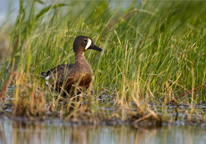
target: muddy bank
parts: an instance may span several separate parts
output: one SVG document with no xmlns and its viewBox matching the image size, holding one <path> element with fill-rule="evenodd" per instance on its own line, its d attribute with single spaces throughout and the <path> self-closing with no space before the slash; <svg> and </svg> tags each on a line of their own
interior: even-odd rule
<svg viewBox="0 0 206 144">
<path fill-rule="evenodd" d="M 20 116 L 12 114 L 12 109 L 11 105 L 7 104 L 1 109 L 0 114 L 0 120 L 3 121 L 12 120 L 10 121 L 23 122 L 29 124 L 56 124 L 73 126 L 74 125 L 105 125 L 109 126 L 120 125 L 128 125 L 136 127 L 137 126 L 146 127 L 150 127 L 175 126 L 195 126 L 206 127 L 206 120 L 202 117 L 200 111 L 204 112 L 206 108 L 204 104 L 200 105 L 196 105 L 196 111 L 200 112 L 195 114 L 188 114 L 188 110 L 190 109 L 189 105 L 185 104 L 179 105 L 170 105 L 166 106 L 167 108 L 167 113 L 163 112 L 162 105 L 152 104 L 150 105 L 152 109 L 156 112 L 156 116 L 149 114 L 144 114 L 132 113 L 125 109 L 122 109 L 122 112 L 125 112 L 122 117 L 115 116 L 114 114 L 109 116 L 104 116 L 104 113 L 110 112 L 115 114 L 115 108 L 111 107 L 99 107 L 100 111 L 92 113 L 89 109 L 88 111 L 80 115 L 68 117 L 73 111 L 70 111 L 70 113 L 65 113 L 62 115 L 63 111 L 55 111 L 57 112 L 48 111 L 43 115 L 36 115 L 36 116 L 29 114 L 26 112 Z M 138 112 L 138 109 L 134 107 L 132 110 L 134 112 Z"/>
</svg>

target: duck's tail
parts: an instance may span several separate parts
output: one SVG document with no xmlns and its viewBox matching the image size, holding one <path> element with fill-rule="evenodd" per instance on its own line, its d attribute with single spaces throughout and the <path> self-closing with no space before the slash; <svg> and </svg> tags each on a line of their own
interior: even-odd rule
<svg viewBox="0 0 206 144">
<path fill-rule="evenodd" d="M 40 77 L 44 79 L 48 76 L 48 71 L 46 72 L 42 72 L 40 73 Z"/>
</svg>

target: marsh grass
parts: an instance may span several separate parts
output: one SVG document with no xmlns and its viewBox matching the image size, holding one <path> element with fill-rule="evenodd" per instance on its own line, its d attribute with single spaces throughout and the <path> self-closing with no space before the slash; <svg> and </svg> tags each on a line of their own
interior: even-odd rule
<svg viewBox="0 0 206 144">
<path fill-rule="evenodd" d="M 20 116 L 25 115 L 32 119 L 39 117 L 45 118 L 49 116 L 48 112 L 52 112 L 52 117 L 57 116 L 64 120 L 87 119 L 90 121 L 100 121 L 104 119 L 108 119 L 119 118 L 125 120 L 131 120 L 136 122 L 151 117 L 158 120 L 174 120 L 174 118 L 168 114 L 168 108 L 166 104 L 175 97 L 181 94 L 205 83 L 206 63 L 205 59 L 206 55 L 205 41 L 206 37 L 205 22 L 206 2 L 168 1 L 134 1 L 126 4 L 126 2 L 86 1 L 66 1 L 63 3 L 54 2 L 47 5 L 37 1 L 29 2 L 20 0 L 20 8 L 18 17 L 12 29 L 12 32 L 7 34 L 11 37 L 10 47 L 13 51 L 13 55 L 4 60 L 0 69 L 1 89 L 5 86 L 5 90 L 2 94 L 1 99 L 5 101 L 4 97 L 11 97 L 12 111 L 11 116 L 16 115 Z M 78 99 L 68 98 L 63 98 L 59 95 L 45 87 L 44 82 L 39 76 L 41 72 L 61 64 L 74 63 L 74 57 L 72 46 L 74 38 L 79 35 L 85 35 L 91 37 L 96 45 L 104 49 L 102 52 L 86 51 L 85 56 L 93 69 L 95 78 L 90 91 L 81 94 L 82 97 Z M 205 87 L 202 87 L 181 99 L 178 100 L 178 104 L 185 103 L 191 108 L 184 111 L 191 120 L 194 114 L 200 114 L 199 110 L 194 107 L 196 104 L 205 102 Z M 155 107 L 156 104 L 160 105 L 163 116 L 160 118 L 156 113 Z M 15 88 L 12 93 L 7 94 L 7 88 L 12 84 Z M 201 111 L 201 118 L 205 118 L 205 112 Z M 45 5 L 41 10 L 38 9 L 39 5 Z M 111 111 L 105 109 L 111 107 Z M 172 110 L 177 112 L 178 108 Z M 125 4 L 127 7 L 122 8 Z M 106 98 L 101 98 L 106 95 Z"/>
</svg>

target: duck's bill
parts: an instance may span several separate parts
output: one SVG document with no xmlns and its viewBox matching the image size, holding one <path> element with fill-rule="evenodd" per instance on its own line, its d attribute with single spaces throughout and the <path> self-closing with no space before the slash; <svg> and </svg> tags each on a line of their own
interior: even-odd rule
<svg viewBox="0 0 206 144">
<path fill-rule="evenodd" d="M 95 45 L 94 44 L 91 48 L 90 46 L 90 49 L 101 51 L 103 50 Z"/>
</svg>

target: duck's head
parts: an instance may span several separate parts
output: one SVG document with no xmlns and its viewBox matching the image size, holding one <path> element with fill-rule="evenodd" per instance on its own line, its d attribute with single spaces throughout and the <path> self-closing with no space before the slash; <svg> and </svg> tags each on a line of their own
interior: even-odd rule
<svg viewBox="0 0 206 144">
<path fill-rule="evenodd" d="M 96 46 L 93 42 L 91 38 L 84 36 L 79 36 L 75 38 L 73 45 L 73 49 L 74 53 L 80 53 L 85 51 L 89 49 L 98 50 L 98 51 L 102 51 L 102 49 Z"/>
</svg>

